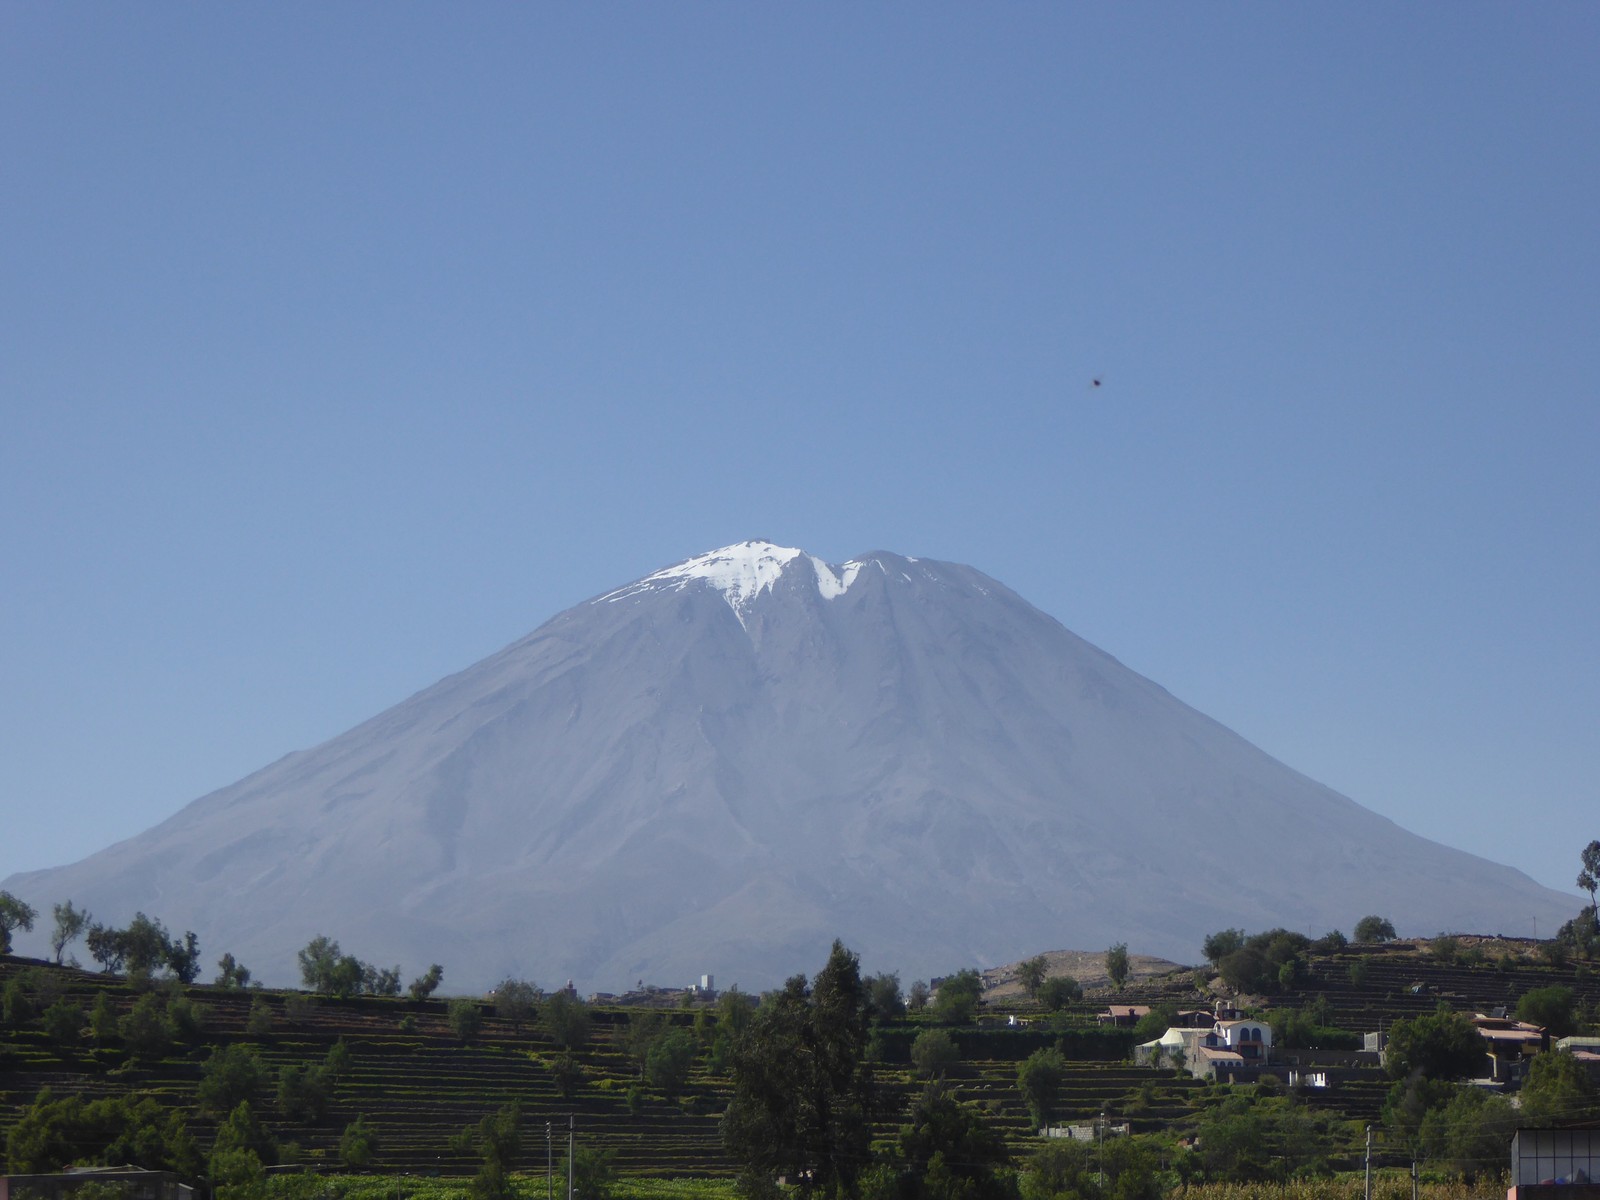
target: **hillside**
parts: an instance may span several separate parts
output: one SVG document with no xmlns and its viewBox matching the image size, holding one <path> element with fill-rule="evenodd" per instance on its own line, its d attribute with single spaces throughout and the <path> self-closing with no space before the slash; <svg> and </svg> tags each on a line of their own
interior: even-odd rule
<svg viewBox="0 0 1600 1200">
<path fill-rule="evenodd" d="M 717 1121 L 729 1094 L 729 1080 L 713 1070 L 705 1048 L 716 1029 L 710 1007 L 667 1010 L 665 1020 L 695 1032 L 701 1049 L 684 1088 L 671 1096 L 641 1085 L 628 1033 L 651 1009 L 595 1008 L 592 1038 L 575 1055 L 580 1074 L 567 1097 L 558 1088 L 557 1049 L 539 1022 L 519 1027 L 484 1005 L 481 1032 L 465 1043 L 451 1031 L 447 1001 L 364 998 L 337 1000 L 287 992 L 156 985 L 160 994 L 187 999 L 201 1011 L 201 1032 L 140 1062 L 117 1036 L 96 1041 L 88 1032 L 61 1046 L 51 1041 L 37 1017 L 7 1028 L 0 1044 L 0 1134 L 44 1087 L 61 1096 L 144 1095 L 182 1113 L 203 1147 L 213 1138 L 217 1120 L 193 1110 L 203 1064 L 217 1046 L 247 1045 L 273 1073 L 285 1066 L 315 1066 L 339 1040 L 349 1050 L 349 1067 L 323 1120 L 309 1125 L 288 1120 L 277 1108 L 270 1083 L 255 1099 L 263 1120 L 296 1161 L 315 1171 L 337 1168 L 339 1134 L 359 1115 L 381 1132 L 376 1169 L 387 1172 L 464 1174 L 476 1160 L 453 1140 L 460 1130 L 516 1098 L 529 1131 L 573 1115 L 584 1143 L 614 1152 L 620 1169 L 637 1174 L 721 1176 L 734 1170 L 722 1149 Z M 1222 1092 L 1199 1081 L 1129 1064 L 1130 1033 L 1096 1026 L 1095 1015 L 1107 1002 L 1210 1004 L 1202 973 L 1181 970 L 1136 978 L 1118 992 L 1100 987 L 1050 1021 L 1025 999 L 993 993 L 975 1024 L 951 1030 L 962 1056 L 951 1077 L 959 1097 L 975 1101 L 1018 1152 L 1036 1145 L 1026 1104 L 1017 1086 L 1017 1064 L 1037 1049 L 1059 1045 L 1069 1062 L 1057 1099 L 1057 1120 L 1087 1121 L 1104 1112 L 1144 1132 L 1185 1129 Z M 1302 984 L 1264 1002 L 1271 1009 L 1324 1004 L 1334 1024 L 1356 1033 L 1433 1010 L 1442 999 L 1464 1010 L 1514 1004 L 1525 991 L 1557 983 L 1571 987 L 1589 1018 L 1600 1008 L 1600 972 L 1592 962 L 1550 966 L 1532 943 L 1462 939 L 1447 962 L 1425 941 L 1362 946 L 1309 958 Z M 13 958 L 0 959 L 0 992 L 20 978 L 47 980 L 48 999 L 65 999 L 88 1011 L 104 995 L 119 1017 L 128 1014 L 141 994 L 121 979 Z M 919 1084 L 905 1059 L 912 1040 L 932 1019 L 924 1012 L 880 1029 L 878 1079 L 890 1101 L 881 1120 L 887 1134 Z M 1306 1103 L 1358 1123 L 1376 1120 L 1390 1082 L 1373 1067 L 1324 1093 L 1306 1092 Z M 270 1013 L 270 1029 L 252 1022 L 252 1008 Z M 1032 1024 L 1011 1028 L 1012 1015 Z"/>
</svg>

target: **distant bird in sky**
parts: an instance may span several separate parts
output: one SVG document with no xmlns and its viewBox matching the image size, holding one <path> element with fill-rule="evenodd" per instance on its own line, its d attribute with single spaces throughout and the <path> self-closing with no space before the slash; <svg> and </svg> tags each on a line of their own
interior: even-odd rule
<svg viewBox="0 0 1600 1200">
<path fill-rule="evenodd" d="M 1092 381 L 1092 386 L 1096 388 L 1100 387 L 1102 382 L 1099 378 L 1093 378 Z"/>
</svg>

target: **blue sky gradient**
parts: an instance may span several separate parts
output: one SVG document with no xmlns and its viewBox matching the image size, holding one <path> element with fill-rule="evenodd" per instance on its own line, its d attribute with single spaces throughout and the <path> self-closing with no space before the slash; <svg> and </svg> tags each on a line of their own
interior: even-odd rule
<svg viewBox="0 0 1600 1200">
<path fill-rule="evenodd" d="M 575 602 L 701 550 L 760 535 L 837 561 L 873 548 L 970 563 L 1289 764 L 1415 830 L 1571 889 L 1580 845 L 1599 835 L 1600 307 L 1600 7 L 1529 5 L 1070 5 L 8 5 L 0 9 L 0 557 L 0 875 L 81 857 L 288 752 L 320 742 L 508 642 Z"/>
</svg>

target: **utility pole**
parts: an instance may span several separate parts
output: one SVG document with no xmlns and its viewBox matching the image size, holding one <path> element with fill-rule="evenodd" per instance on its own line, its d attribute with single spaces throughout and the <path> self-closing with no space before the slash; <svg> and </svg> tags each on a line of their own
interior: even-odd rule
<svg viewBox="0 0 1600 1200">
<path fill-rule="evenodd" d="M 573 1200 L 574 1194 L 574 1157 L 575 1119 L 574 1115 L 569 1115 L 569 1139 L 567 1200 Z"/>
<path fill-rule="evenodd" d="M 1103 1191 L 1104 1185 L 1103 1155 L 1106 1115 L 1103 1109 L 1100 1115 L 1098 1131 L 1099 1135 L 1098 1156 L 1098 1176 L 1099 1186 Z"/>
<path fill-rule="evenodd" d="M 1366 1129 L 1364 1200 L 1372 1200 L 1372 1159 L 1373 1127 L 1369 1124 Z"/>
<path fill-rule="evenodd" d="M 1411 1168 L 1412 1200 L 1418 1200 L 1419 1192 L 1418 1162 L 1414 1156 Z"/>
<path fill-rule="evenodd" d="M 547 1120 L 546 1124 L 547 1142 L 547 1200 L 553 1200 L 553 1123 Z"/>
</svg>

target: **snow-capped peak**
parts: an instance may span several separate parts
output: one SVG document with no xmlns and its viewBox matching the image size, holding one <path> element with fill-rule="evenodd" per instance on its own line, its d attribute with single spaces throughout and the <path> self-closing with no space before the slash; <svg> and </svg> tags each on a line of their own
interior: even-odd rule
<svg viewBox="0 0 1600 1200">
<path fill-rule="evenodd" d="M 648 590 L 678 590 L 697 580 L 704 580 L 719 591 L 741 620 L 744 607 L 774 584 L 791 562 L 803 558 L 813 566 L 820 594 L 830 600 L 846 593 L 862 564 L 856 560 L 835 567 L 797 548 L 782 547 L 760 539 L 736 544 L 693 557 L 673 566 L 662 569 L 620 589 L 597 598 L 596 602 L 615 602 Z"/>
</svg>

